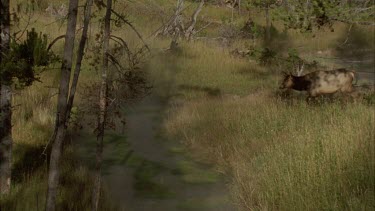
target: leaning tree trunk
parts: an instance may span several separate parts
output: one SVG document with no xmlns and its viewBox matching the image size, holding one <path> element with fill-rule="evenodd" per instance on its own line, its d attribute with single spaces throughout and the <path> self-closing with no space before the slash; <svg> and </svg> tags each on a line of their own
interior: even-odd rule
<svg viewBox="0 0 375 211">
<path fill-rule="evenodd" d="M 202 9 L 205 2 L 206 1 L 202 0 L 201 1 L 199 5 L 193 14 L 191 18 L 191 22 L 189 26 L 186 30 L 185 33 L 185 39 L 186 37 L 189 41 L 194 34 L 195 32 L 195 27 L 197 20 L 197 18 Z"/>
<path fill-rule="evenodd" d="M 56 135 L 52 145 L 52 148 L 49 166 L 48 185 L 47 197 L 46 202 L 46 211 L 51 211 L 55 210 L 57 190 L 58 189 L 59 177 L 60 172 L 59 165 L 60 158 L 62 151 L 62 144 L 65 138 L 67 127 L 66 115 L 67 109 L 67 102 L 69 90 L 70 77 L 72 65 L 73 54 L 75 38 L 75 33 L 77 20 L 78 0 L 70 0 L 69 4 L 68 21 L 66 34 L 65 38 L 65 42 L 63 60 L 61 70 L 61 74 L 59 90 L 56 120 L 55 131 L 56 131 Z"/>
<path fill-rule="evenodd" d="M 97 130 L 98 130 L 97 139 L 96 162 L 94 185 L 93 195 L 92 202 L 92 210 L 97 211 L 99 207 L 99 203 L 101 188 L 101 171 L 102 161 L 103 143 L 105 128 L 107 109 L 107 75 L 109 62 L 108 60 L 110 32 L 110 24 L 111 16 L 112 0 L 107 0 L 104 28 L 103 47 L 103 59 L 101 81 L 100 93 L 99 104 L 99 112 Z"/>
<path fill-rule="evenodd" d="M 0 88 L 1 92 L 0 97 L 0 194 L 7 194 L 10 192 L 11 178 L 12 139 L 12 123 L 11 125 L 12 109 L 11 103 L 12 97 L 12 93 L 11 86 L 6 83 L 11 83 L 8 81 L 4 81 L 0 77 Z M 9 4 L 9 0 L 0 0 L 0 32 L 1 36 L 0 41 L 0 62 L 2 61 L 1 57 L 8 54 L 10 41 L 10 21 Z"/>
<path fill-rule="evenodd" d="M 93 4 L 93 0 L 87 0 L 86 2 L 84 14 L 84 21 L 82 33 L 81 38 L 77 52 L 77 58 L 72 84 L 70 90 L 70 91 L 67 108 L 67 121 L 69 121 L 75 95 L 81 68 L 82 61 L 84 53 L 84 51 L 87 40 L 88 29 L 91 16 L 91 8 Z"/>
</svg>

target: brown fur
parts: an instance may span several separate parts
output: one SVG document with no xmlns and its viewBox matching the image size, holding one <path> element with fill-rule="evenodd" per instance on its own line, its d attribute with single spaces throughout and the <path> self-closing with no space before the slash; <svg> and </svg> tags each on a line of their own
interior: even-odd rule
<svg viewBox="0 0 375 211">
<path fill-rule="evenodd" d="M 284 89 L 284 88 L 297 90 L 300 91 L 307 91 L 310 97 L 315 97 L 324 94 L 330 94 L 335 93 L 339 91 L 343 93 L 349 93 L 353 91 L 352 83 L 354 79 L 355 75 L 354 71 L 342 68 L 328 71 L 317 71 L 309 73 L 303 76 L 295 76 L 291 74 L 285 74 L 284 79 L 279 89 Z"/>
</svg>

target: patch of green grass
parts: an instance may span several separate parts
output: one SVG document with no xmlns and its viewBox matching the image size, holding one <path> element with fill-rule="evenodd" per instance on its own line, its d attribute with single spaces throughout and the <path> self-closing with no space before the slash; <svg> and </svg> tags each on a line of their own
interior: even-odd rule
<svg viewBox="0 0 375 211">
<path fill-rule="evenodd" d="M 135 191 L 136 189 L 136 194 L 143 197 L 154 198 L 160 199 L 173 197 L 174 193 L 167 187 L 162 184 L 156 182 L 154 179 L 157 175 L 163 171 L 165 171 L 165 168 L 159 164 L 154 162 L 143 160 L 142 162 L 137 168 L 134 173 L 134 180 L 135 178 L 134 187 Z"/>
<path fill-rule="evenodd" d="M 375 93 L 373 92 L 371 93 L 370 93 L 365 96 L 364 97 L 365 102 L 372 106 L 375 105 Z"/>
<path fill-rule="evenodd" d="M 189 210 L 193 211 L 200 210 L 207 210 L 222 209 L 222 205 L 226 203 L 229 199 L 227 198 L 222 198 L 212 197 L 214 198 L 210 198 L 203 200 L 200 198 L 192 199 L 188 199 L 178 204 L 177 207 L 180 210 Z"/>
<path fill-rule="evenodd" d="M 213 97 L 221 96 L 223 94 L 232 94 L 245 95 L 252 91 L 272 87 L 276 87 L 278 78 L 277 71 L 267 69 L 259 66 L 253 62 L 232 57 L 228 52 L 222 50 L 218 47 L 207 48 L 204 43 L 197 42 L 193 45 L 186 43 L 182 43 L 182 53 L 177 55 L 171 55 L 159 56 L 151 60 L 148 66 L 151 79 L 154 83 L 154 91 L 161 96 L 174 96 L 183 97 L 189 99 L 202 97 L 206 96 Z"/>
<path fill-rule="evenodd" d="M 219 177 L 219 175 L 215 172 L 211 170 L 207 169 L 203 169 L 203 167 L 196 164 L 190 161 L 179 161 L 178 163 L 178 167 L 172 171 L 173 174 L 180 175 L 182 180 L 187 183 L 194 184 L 214 183 L 218 181 Z"/>
<path fill-rule="evenodd" d="M 41 171 L 34 172 L 34 176 L 28 180 L 18 184 L 12 186 L 12 191 L 8 196 L 4 196 L 0 197 L 0 206 L 2 210 L 22 211 L 23 210 L 43 210 L 45 203 L 45 194 L 46 180 L 42 179 L 46 177 L 43 175 L 43 171 L 39 170 Z"/>
<path fill-rule="evenodd" d="M 171 153 L 176 154 L 184 154 L 186 151 L 185 147 L 179 146 L 173 146 L 175 147 L 171 147 L 167 150 Z"/>
</svg>

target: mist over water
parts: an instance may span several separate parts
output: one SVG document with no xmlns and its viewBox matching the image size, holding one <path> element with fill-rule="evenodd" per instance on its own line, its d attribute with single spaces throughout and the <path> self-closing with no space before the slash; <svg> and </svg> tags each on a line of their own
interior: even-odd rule
<svg viewBox="0 0 375 211">
<path fill-rule="evenodd" d="M 341 63 L 343 67 L 354 69 L 359 74 L 359 79 L 368 83 L 373 84 L 375 83 L 375 40 L 374 29 L 366 29 L 362 27 L 356 26 L 347 26 L 347 28 L 342 35 L 342 36 L 338 41 L 339 45 L 336 49 L 336 55 L 337 59 L 336 63 Z"/>
</svg>

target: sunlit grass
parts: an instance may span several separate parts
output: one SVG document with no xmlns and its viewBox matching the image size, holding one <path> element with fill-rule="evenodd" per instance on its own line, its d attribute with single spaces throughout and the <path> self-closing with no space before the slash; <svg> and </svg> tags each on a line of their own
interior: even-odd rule
<svg viewBox="0 0 375 211">
<path fill-rule="evenodd" d="M 234 94 L 243 95 L 252 91 L 276 86 L 276 82 L 278 78 L 276 70 L 268 70 L 260 66 L 253 62 L 232 57 L 229 53 L 220 47 L 212 46 L 208 46 L 203 43 L 197 42 L 195 43 L 186 43 L 182 44 L 181 51 L 178 55 L 170 54 L 158 56 L 151 60 L 149 64 L 151 79 L 154 83 L 155 91 L 163 95 L 167 94 L 178 95 L 182 95 L 188 98 L 200 96 L 219 96 L 224 93 L 229 94 Z"/>
<path fill-rule="evenodd" d="M 293 105 L 289 105 L 284 102 L 264 93 L 260 93 L 237 99 L 218 100 L 214 99 L 188 103 L 181 108 L 176 109 L 166 126 L 170 134 L 183 138 L 192 149 L 205 158 L 219 164 L 221 168 L 229 170 L 229 174 L 234 176 L 232 188 L 234 196 L 244 208 L 257 210 L 272 209 L 282 210 L 301 209 L 315 210 L 328 209 L 338 210 L 349 209 L 355 210 L 370 209 L 375 206 L 374 195 L 374 173 L 375 156 L 373 139 L 375 122 L 373 109 L 365 104 L 357 103 L 343 106 L 337 103 L 331 103 L 314 106 L 306 105 L 303 101 Z"/>
</svg>

